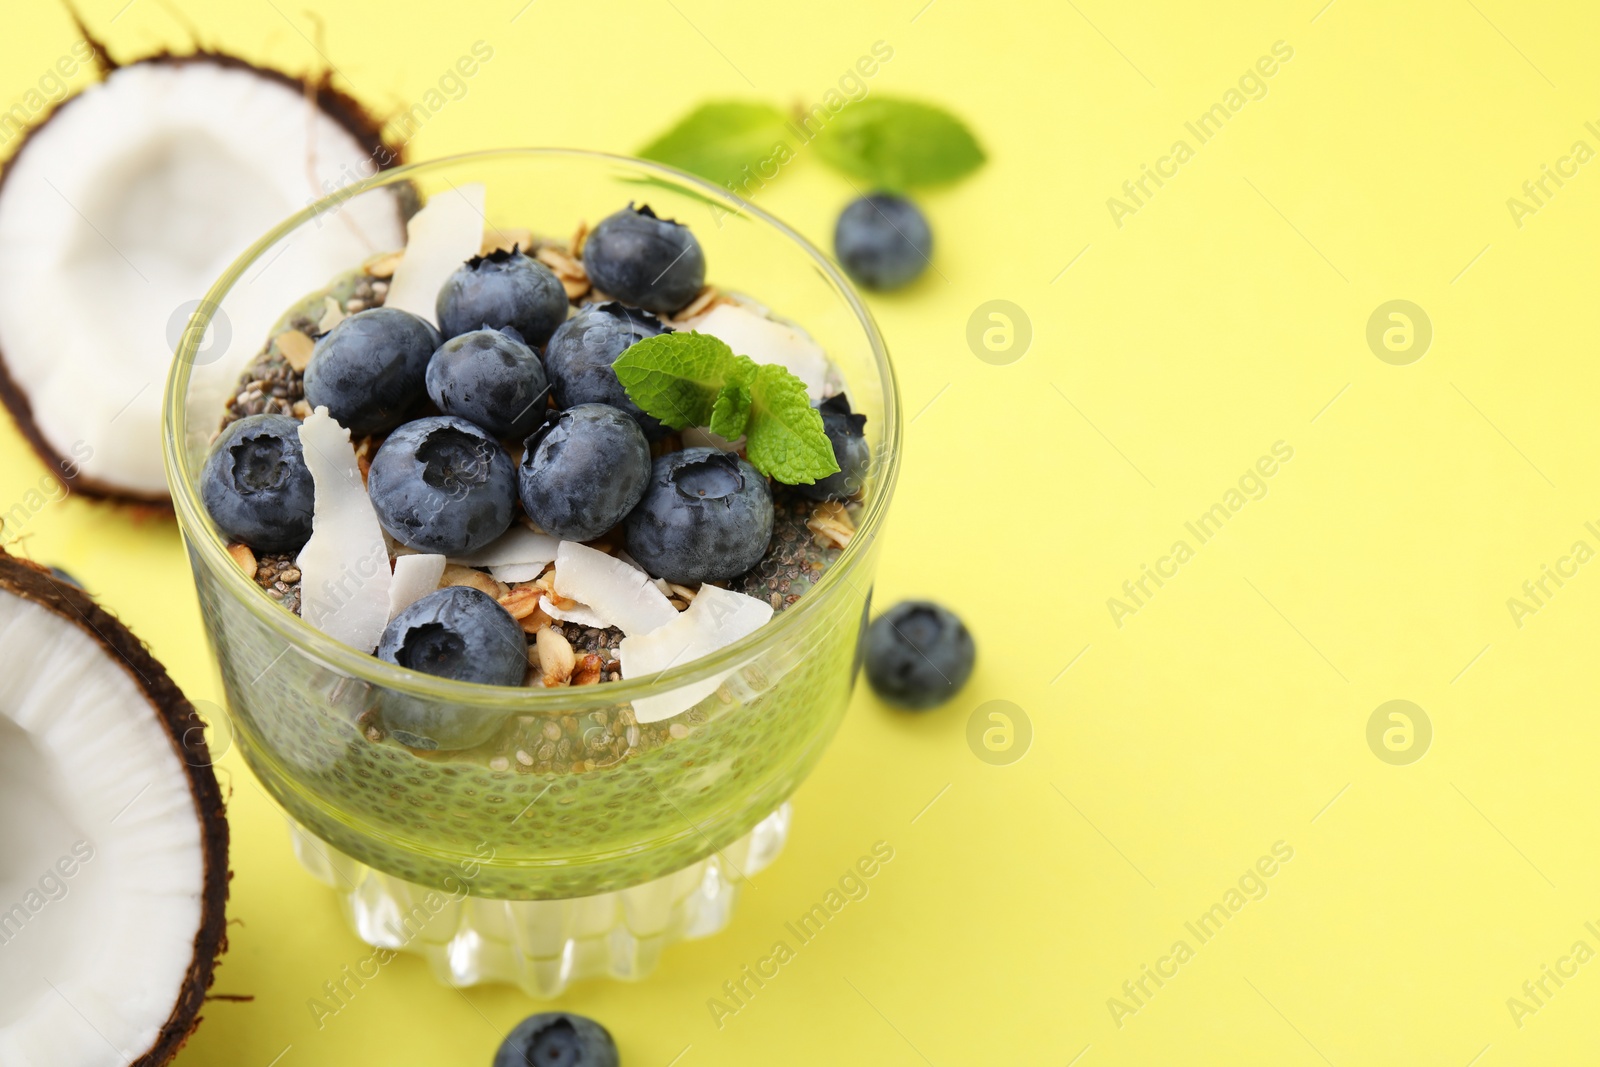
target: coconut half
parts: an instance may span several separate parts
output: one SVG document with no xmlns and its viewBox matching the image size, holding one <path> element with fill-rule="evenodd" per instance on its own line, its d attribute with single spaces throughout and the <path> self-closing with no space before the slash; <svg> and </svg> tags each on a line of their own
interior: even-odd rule
<svg viewBox="0 0 1600 1067">
<path fill-rule="evenodd" d="M 79 589 L 0 551 L 0 644 L 6 651 L 0 684 L 0 1062 L 8 1067 L 149 1067 L 167 1062 L 193 1031 L 224 942 L 228 833 L 220 793 L 197 714 L 163 669 L 128 630 Z"/>
<path fill-rule="evenodd" d="M 167 370 L 193 310 L 227 266 L 271 228 L 306 205 L 399 159 L 357 103 L 323 83 L 308 83 L 218 53 L 158 57 L 118 67 L 60 106 L 33 128 L 0 175 L 0 397 L 44 462 L 74 488 L 95 495 L 156 502 L 167 500 L 160 441 L 160 412 Z M 196 361 L 238 373 L 286 306 L 330 277 L 405 241 L 399 196 L 362 197 L 288 241 L 279 260 L 256 268 L 230 294 Z"/>
</svg>

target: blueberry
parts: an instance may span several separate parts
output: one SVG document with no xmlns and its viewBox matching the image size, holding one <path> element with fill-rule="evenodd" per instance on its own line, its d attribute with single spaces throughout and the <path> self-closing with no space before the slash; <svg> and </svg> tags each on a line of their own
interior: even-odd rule
<svg viewBox="0 0 1600 1067">
<path fill-rule="evenodd" d="M 398 541 L 419 551 L 458 556 L 480 549 L 506 531 L 512 521 L 516 490 L 515 464 L 495 439 L 470 422 L 452 415 L 418 419 L 395 430 L 378 450 L 369 470 L 368 491 L 382 527 Z"/>
<path fill-rule="evenodd" d="M 651 473 L 649 444 L 636 422 L 621 410 L 600 404 L 582 404 L 565 410 L 527 440 L 519 475 L 519 494 L 524 510 L 544 531 L 565 540 L 590 541 L 620 523 L 639 502 Z"/>
<path fill-rule="evenodd" d="M 497 251 L 468 260 L 446 280 L 437 297 L 436 310 L 443 336 L 449 338 L 486 326 L 492 328 L 513 327 L 531 344 L 542 345 L 566 318 L 569 304 L 562 284 L 549 268 L 519 251 Z"/>
<path fill-rule="evenodd" d="M 625 303 L 659 313 L 671 313 L 686 306 L 702 288 L 707 270 L 702 246 L 686 226 L 671 220 L 658 218 L 646 204 L 636 209 L 631 205 L 603 219 L 588 236 L 581 255 L 593 287 Z"/>
<path fill-rule="evenodd" d="M 834 234 L 835 255 L 852 279 L 869 288 L 885 291 L 902 287 L 916 278 L 928 267 L 932 251 L 932 235 L 925 217 L 911 201 L 886 193 L 876 193 L 861 198 L 848 205 L 839 217 Z"/>
<path fill-rule="evenodd" d="M 201 474 L 201 497 L 213 520 L 228 536 L 263 552 L 290 552 L 302 547 L 311 535 L 314 498 L 312 477 L 305 463 L 296 420 L 284 415 L 261 414 L 243 418 L 229 425 L 215 441 Z"/>
<path fill-rule="evenodd" d="M 563 1012 L 534 1014 L 517 1025 L 506 1038 L 497 1051 L 492 1067 L 618 1067 L 620 1058 L 612 1037 L 603 1026 L 585 1017 Z"/>
<path fill-rule="evenodd" d="M 491 739 L 504 724 L 506 714 L 481 706 L 444 704 L 391 690 L 382 690 L 378 700 L 382 727 L 396 740 L 412 749 L 457 751 L 475 747 Z M 417 642 L 420 648 L 424 641 L 438 641 L 424 634 Z"/>
<path fill-rule="evenodd" d="M 855 497 L 863 487 L 871 462 L 870 447 L 864 435 L 866 416 L 850 412 L 847 398 L 842 393 L 820 403 L 824 431 L 830 442 L 840 470 L 811 484 L 801 484 L 794 487 L 801 495 L 816 501 L 845 500 Z"/>
<path fill-rule="evenodd" d="M 402 610 L 386 627 L 375 654 L 384 661 L 443 678 L 499 686 L 521 686 L 527 669 L 527 642 L 520 626 L 497 601 L 477 589 L 454 585 L 431 593 Z M 406 746 L 423 749 L 458 749 L 480 744 L 497 730 L 503 718 L 480 709 L 438 703 L 389 692 L 381 704 L 385 728 Z"/>
<path fill-rule="evenodd" d="M 658 440 L 668 432 L 660 422 L 645 413 L 629 398 L 611 366 L 636 341 L 672 331 L 649 313 L 614 302 L 588 306 L 562 325 L 550 339 L 543 358 L 557 404 L 563 408 L 588 403 L 603 403 L 627 412 L 639 423 L 649 440 Z"/>
<path fill-rule="evenodd" d="M 746 573 L 765 556 L 773 530 L 774 510 L 770 490 L 764 477 L 751 464 L 733 454 L 702 446 L 669 453 L 655 460 L 644 496 L 626 521 L 628 550 L 651 575 L 682 584 L 730 579 Z"/>
<path fill-rule="evenodd" d="M 498 438 L 524 437 L 540 424 L 547 409 L 548 384 L 538 354 L 512 334 L 488 328 L 459 334 L 444 343 L 431 357 L 426 373 L 427 393 L 442 412 L 469 420 Z"/>
<path fill-rule="evenodd" d="M 911 710 L 926 710 L 950 699 L 971 676 L 975 659 L 975 641 L 959 618 L 945 608 L 928 601 L 905 601 L 892 607 L 872 623 L 868 635 L 865 667 L 869 683 L 883 700 Z"/>
<path fill-rule="evenodd" d="M 425 373 L 430 358 L 441 342 L 439 333 L 430 323 L 403 310 L 379 307 L 351 315 L 318 340 L 304 375 L 305 399 L 312 408 L 326 405 L 332 417 L 355 436 L 384 432 L 400 424 L 425 394 Z"/>
</svg>

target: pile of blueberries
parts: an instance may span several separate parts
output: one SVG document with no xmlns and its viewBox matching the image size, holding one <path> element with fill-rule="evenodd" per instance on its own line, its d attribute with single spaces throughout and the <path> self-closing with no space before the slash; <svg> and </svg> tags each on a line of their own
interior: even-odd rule
<svg viewBox="0 0 1600 1067">
<path fill-rule="evenodd" d="M 438 326 L 398 308 L 379 307 L 354 313 L 317 340 L 304 374 L 305 398 L 356 436 L 387 434 L 370 465 L 367 489 L 381 526 L 395 540 L 413 550 L 461 558 L 483 548 L 509 529 L 519 506 L 542 530 L 565 540 L 590 541 L 623 523 L 630 554 L 654 576 L 685 585 L 736 578 L 766 554 L 774 523 L 773 495 L 765 477 L 739 455 L 701 446 L 652 457 L 650 445 L 669 431 L 630 400 L 611 366 L 631 344 L 670 330 L 656 317 L 685 307 L 704 286 L 704 251 L 688 227 L 631 204 L 600 222 L 581 253 L 592 284 L 614 301 L 584 306 L 572 318 L 561 282 L 545 265 L 516 248 L 470 259 L 452 274 L 436 297 Z M 312 533 L 313 486 L 293 417 L 266 414 L 234 421 L 216 439 L 202 475 L 201 496 L 215 523 L 231 537 L 260 552 L 296 552 Z M 425 597 L 395 619 L 379 648 L 380 658 L 444 676 L 503 685 L 520 685 L 525 658 L 482 655 L 483 635 L 502 629 L 493 598 L 457 586 Z M 842 472 L 798 491 L 815 500 L 844 498 L 858 486 L 868 458 L 861 418 L 836 402 L 823 405 L 824 423 Z M 520 465 L 501 442 L 523 443 Z M 419 415 L 429 400 L 439 413 Z"/>
</svg>

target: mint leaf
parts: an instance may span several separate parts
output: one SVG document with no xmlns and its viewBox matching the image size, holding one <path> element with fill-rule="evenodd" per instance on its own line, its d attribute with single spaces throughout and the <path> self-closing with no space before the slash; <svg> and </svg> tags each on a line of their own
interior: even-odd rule
<svg viewBox="0 0 1600 1067">
<path fill-rule="evenodd" d="M 708 428 L 711 432 L 730 442 L 735 441 L 746 432 L 752 401 L 751 391 L 748 387 L 731 384 L 724 386 L 716 398 Z"/>
<path fill-rule="evenodd" d="M 780 144 L 787 145 L 785 117 L 778 109 L 766 104 L 735 101 L 718 101 L 703 104 L 687 115 L 673 128 L 639 151 L 642 157 L 680 168 L 722 185 L 742 179 L 745 166 L 754 167 L 774 154 Z"/>
<path fill-rule="evenodd" d="M 759 367 L 747 356 L 737 356 L 730 370 L 729 376 L 715 400 L 708 428 L 711 432 L 731 442 L 735 440 L 746 432 L 752 401 L 750 386 L 757 374 Z"/>
<path fill-rule="evenodd" d="M 985 162 L 985 154 L 968 128 L 952 114 L 938 107 L 906 99 L 874 97 L 851 104 L 838 113 L 818 137 L 815 145 L 823 158 L 833 166 L 878 188 L 901 192 L 911 186 L 948 182 L 967 175 Z"/>
<path fill-rule="evenodd" d="M 759 365 L 746 355 L 736 355 L 729 369 L 727 379 L 727 384 L 734 384 L 748 388 L 754 381 L 759 370 Z"/>
<path fill-rule="evenodd" d="M 824 431 L 820 412 L 811 406 L 804 383 L 779 364 L 758 365 L 747 356 L 735 355 L 726 343 L 713 336 L 690 332 L 679 332 L 646 338 L 629 347 L 612 365 L 629 397 L 642 409 L 675 430 L 701 425 L 730 441 L 745 435 L 747 458 L 762 473 L 787 484 L 808 484 L 839 470 L 831 444 Z"/>
<path fill-rule="evenodd" d="M 646 412 L 675 430 L 710 424 L 716 400 L 726 381 L 739 365 L 729 346 L 716 337 L 692 332 L 678 332 L 646 338 L 629 347 L 612 366 L 630 398 Z"/>
<path fill-rule="evenodd" d="M 804 383 L 780 365 L 768 364 L 759 366 L 750 388 L 751 406 L 746 434 L 747 458 L 759 471 L 785 484 L 808 484 L 839 471 L 831 443 L 825 434 L 820 412 L 811 406 Z"/>
</svg>

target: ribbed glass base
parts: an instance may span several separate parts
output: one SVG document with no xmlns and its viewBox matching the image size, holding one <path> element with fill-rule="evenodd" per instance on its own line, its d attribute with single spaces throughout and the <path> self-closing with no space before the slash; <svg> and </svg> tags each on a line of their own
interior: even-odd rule
<svg viewBox="0 0 1600 1067">
<path fill-rule="evenodd" d="M 653 971 L 664 948 L 680 941 L 709 936 L 726 927 L 743 881 L 769 865 L 785 844 L 791 813 L 787 802 L 734 844 L 676 873 L 624 890 L 565 900 L 503 900 L 467 897 L 452 899 L 448 894 L 387 875 L 346 856 L 291 822 L 295 852 L 302 865 L 315 877 L 339 891 L 346 918 L 357 935 L 374 947 L 418 954 L 426 958 L 440 983 L 461 987 L 493 982 L 513 983 L 534 998 L 555 998 L 574 981 L 589 978 L 642 979 Z"/>
</svg>

